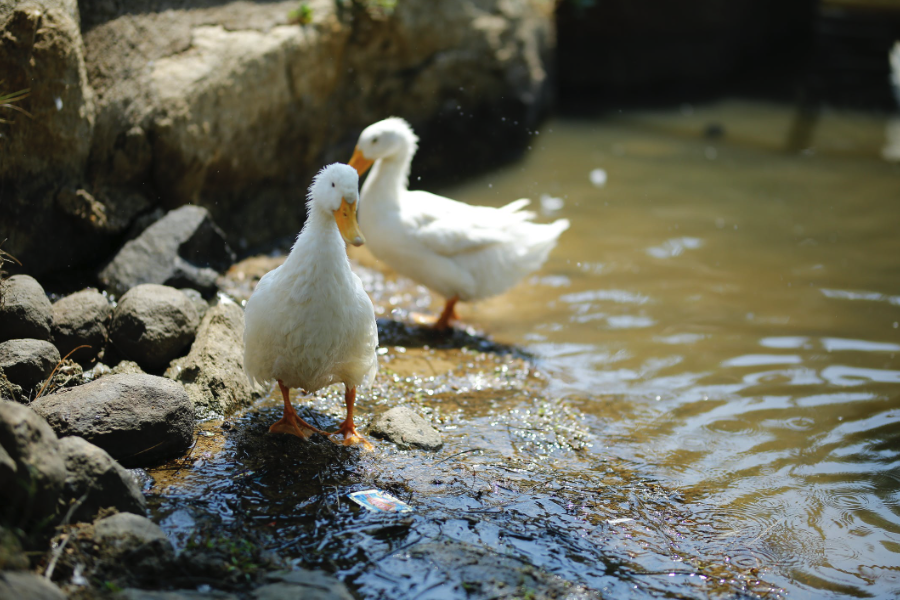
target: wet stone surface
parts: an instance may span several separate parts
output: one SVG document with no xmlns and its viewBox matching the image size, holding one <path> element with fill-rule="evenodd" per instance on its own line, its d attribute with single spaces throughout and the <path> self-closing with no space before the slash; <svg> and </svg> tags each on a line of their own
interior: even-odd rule
<svg viewBox="0 0 900 600">
<path fill-rule="evenodd" d="M 676 596 L 699 597 L 776 597 L 778 592 L 757 578 L 755 569 L 729 564 L 718 547 L 705 547 L 702 524 L 694 521 L 677 494 L 650 481 L 636 467 L 617 460 L 604 449 L 595 449 L 575 410 L 544 395 L 545 382 L 533 363 L 489 341 L 460 331 L 443 342 L 444 349 L 415 345 L 431 334 L 406 325 L 382 322 L 382 330 L 407 345 L 386 348 L 375 386 L 360 395 L 357 412 L 361 426 L 401 402 L 428 417 L 443 433 L 445 446 L 439 453 L 399 449 L 392 443 L 373 439 L 374 453 L 339 446 L 319 436 L 307 442 L 292 437 L 267 434 L 267 427 L 280 417 L 280 400 L 274 393 L 251 410 L 224 422 L 206 422 L 190 455 L 151 472 L 154 482 L 149 485 L 151 512 L 179 549 L 190 549 L 223 537 L 245 545 L 244 555 L 286 568 L 318 569 L 336 575 L 360 598 L 607 598 Z M 293 398 L 300 416 L 328 431 L 343 418 L 342 389 L 335 385 L 310 399 Z M 411 513 L 371 513 L 351 502 L 349 492 L 378 488 L 411 505 Z M 495 353 L 469 349 L 469 345 L 493 348 Z M 464 347 L 453 347 L 453 340 L 466 340 Z"/>
</svg>

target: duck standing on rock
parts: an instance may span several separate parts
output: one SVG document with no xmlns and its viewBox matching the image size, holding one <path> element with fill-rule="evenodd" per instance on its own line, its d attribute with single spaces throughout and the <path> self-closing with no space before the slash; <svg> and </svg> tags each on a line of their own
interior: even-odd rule
<svg viewBox="0 0 900 600">
<path fill-rule="evenodd" d="M 276 380 L 282 393 L 284 404 L 284 417 L 269 428 L 270 432 L 292 434 L 305 439 L 313 433 L 328 435 L 342 433 L 345 445 L 361 445 L 370 450 L 373 446 L 356 432 L 353 417 L 356 388 L 371 382 L 376 372 L 378 338 L 373 305 L 357 276 L 350 269 L 344 242 L 360 246 L 365 242 L 357 223 L 358 175 L 352 167 L 334 163 L 319 172 L 310 188 L 307 204 L 307 219 L 286 261 L 261 279 L 245 307 L 244 367 L 251 380 L 261 383 Z M 334 433 L 326 433 L 300 419 L 290 403 L 289 390 L 295 387 L 311 393 L 334 383 L 344 383 L 347 418 Z"/>
<path fill-rule="evenodd" d="M 455 307 L 457 301 L 474 301 L 503 293 L 526 275 L 540 268 L 569 222 L 563 218 L 549 224 L 532 223 L 534 213 L 520 210 L 530 203 L 527 199 L 520 199 L 500 208 L 469 205 L 424 191 L 409 191 L 408 180 L 411 163 L 417 147 L 418 138 L 404 119 L 392 117 L 371 125 L 362 132 L 350 163 L 361 175 L 375 164 L 361 191 L 360 220 L 372 253 L 398 272 L 413 279 L 445 297 L 445 308 L 434 325 L 435 329 L 444 330 L 456 316 Z"/>
</svg>

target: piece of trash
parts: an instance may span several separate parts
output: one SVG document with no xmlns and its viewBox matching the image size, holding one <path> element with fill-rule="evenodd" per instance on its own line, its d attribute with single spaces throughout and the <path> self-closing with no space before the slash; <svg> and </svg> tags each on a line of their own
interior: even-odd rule
<svg viewBox="0 0 900 600">
<path fill-rule="evenodd" d="M 615 519 L 607 520 L 607 524 L 613 525 L 627 522 L 635 520 L 632 518 L 617 518 Z"/>
<path fill-rule="evenodd" d="M 598 188 L 602 187 L 606 184 L 607 180 L 607 174 L 605 170 L 600 168 L 596 168 L 591 171 L 589 175 L 590 180 L 593 185 Z"/>
<path fill-rule="evenodd" d="M 207 437 L 212 437 L 216 435 L 212 432 L 208 431 L 200 431 L 199 434 L 200 436 Z"/>
<path fill-rule="evenodd" d="M 413 510 L 410 506 L 388 494 L 379 490 L 373 489 L 350 493 L 349 498 L 366 509 L 378 512 L 407 512 Z"/>
</svg>

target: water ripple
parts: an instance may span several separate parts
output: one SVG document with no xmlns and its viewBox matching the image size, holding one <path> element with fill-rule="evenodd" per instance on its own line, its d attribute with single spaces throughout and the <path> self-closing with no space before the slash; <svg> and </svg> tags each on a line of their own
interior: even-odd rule
<svg viewBox="0 0 900 600">
<path fill-rule="evenodd" d="M 646 253 L 656 258 L 665 259 L 679 256 L 686 250 L 690 250 L 700 248 L 703 243 L 701 239 L 694 237 L 681 237 L 667 240 L 658 246 L 648 248 Z"/>
<path fill-rule="evenodd" d="M 797 355 L 756 354 L 749 354 L 729 359 L 723 362 L 721 366 L 730 367 L 742 367 L 772 365 L 787 364 L 798 364 L 802 362 L 802 358 Z"/>
</svg>

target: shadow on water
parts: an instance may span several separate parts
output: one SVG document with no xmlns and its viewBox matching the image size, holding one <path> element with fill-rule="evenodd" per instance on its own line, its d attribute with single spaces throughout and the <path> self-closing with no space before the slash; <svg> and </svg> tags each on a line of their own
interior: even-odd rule
<svg viewBox="0 0 900 600">
<path fill-rule="evenodd" d="M 431 326 L 411 323 L 395 319 L 381 318 L 377 320 L 379 342 L 380 346 L 398 346 L 410 348 L 431 348 L 444 350 L 455 349 L 471 349 L 500 356 L 507 355 L 519 358 L 529 358 L 529 354 L 522 349 L 511 345 L 499 343 L 486 337 L 473 329 L 463 329 L 456 327 L 446 331 L 436 331 Z"/>
</svg>

